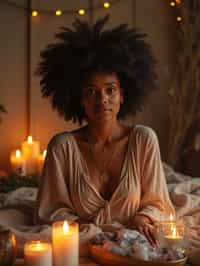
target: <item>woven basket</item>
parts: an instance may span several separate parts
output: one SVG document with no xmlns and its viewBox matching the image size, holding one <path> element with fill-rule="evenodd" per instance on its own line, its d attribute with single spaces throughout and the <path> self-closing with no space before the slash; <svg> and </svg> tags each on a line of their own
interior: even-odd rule
<svg viewBox="0 0 200 266">
<path fill-rule="evenodd" d="M 186 263 L 187 258 L 185 258 L 173 261 L 167 262 L 144 261 L 134 258 L 131 257 L 118 255 L 109 251 L 104 249 L 101 247 L 94 245 L 90 245 L 89 249 L 92 257 L 95 262 L 101 265 L 105 265 L 109 266 L 113 265 L 124 266 L 132 265 L 133 266 L 184 266 Z"/>
</svg>

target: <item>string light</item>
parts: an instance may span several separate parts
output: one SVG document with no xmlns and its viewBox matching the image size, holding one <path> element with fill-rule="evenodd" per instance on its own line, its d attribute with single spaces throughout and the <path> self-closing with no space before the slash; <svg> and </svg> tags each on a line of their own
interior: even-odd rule
<svg viewBox="0 0 200 266">
<path fill-rule="evenodd" d="M 179 22 L 183 21 L 181 20 L 183 19 L 179 16 L 175 19 Z"/>
<path fill-rule="evenodd" d="M 85 10 L 83 9 L 79 9 L 78 13 L 80 14 L 78 15 L 85 15 Z"/>
<path fill-rule="evenodd" d="M 178 5 L 182 4 L 182 0 L 172 0 L 174 1 L 170 1 L 170 6 L 172 7 L 176 7 L 174 6 Z M 182 17 L 181 16 L 177 16 L 176 19 L 177 22 L 181 22 L 182 21 Z"/>
<path fill-rule="evenodd" d="M 60 10 L 56 10 L 55 14 L 57 15 L 55 16 L 61 16 L 62 15 L 62 11 Z"/>
<path fill-rule="evenodd" d="M 104 2 L 103 6 L 105 7 L 103 8 L 109 8 L 110 7 L 110 3 L 108 2 Z"/>
<path fill-rule="evenodd" d="M 86 6 L 88 7 L 78 9 L 78 8 L 67 9 L 67 8 L 60 10 L 56 10 L 54 9 L 52 10 L 44 8 L 38 8 L 34 10 L 31 11 L 31 15 L 34 17 L 35 17 L 42 14 L 47 14 L 45 15 L 51 14 L 49 15 L 53 14 L 57 16 L 64 15 L 73 15 L 78 13 L 80 15 L 84 15 L 88 12 L 92 12 L 90 11 L 90 7 Z M 123 1 L 121 0 L 110 0 L 108 1 L 103 1 L 103 7 L 107 9 Z M 21 9 L 28 10 L 28 9 L 27 5 L 23 5 L 14 3 L 18 1 L 5 0 L 4 1 L 8 2 L 8 4 L 13 6 L 16 8 Z M 101 4 L 100 1 L 94 1 L 93 10 L 101 10 L 102 6 L 102 2 Z M 179 1 L 181 0 L 176 0 Z M 98 2 L 100 3 L 95 3 Z"/>
<path fill-rule="evenodd" d="M 38 16 L 38 12 L 35 10 L 32 11 L 32 16 L 34 17 Z"/>
</svg>

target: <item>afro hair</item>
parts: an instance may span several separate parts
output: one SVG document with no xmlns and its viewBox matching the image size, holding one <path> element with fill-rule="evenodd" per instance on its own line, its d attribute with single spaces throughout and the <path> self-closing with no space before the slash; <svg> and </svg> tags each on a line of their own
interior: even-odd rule
<svg viewBox="0 0 200 266">
<path fill-rule="evenodd" d="M 41 61 L 36 72 L 41 78 L 40 84 L 43 97 L 50 97 L 53 108 L 57 109 L 60 115 L 64 116 L 65 120 L 70 120 L 77 121 L 81 124 L 86 117 L 80 103 L 80 98 L 83 80 L 88 73 L 95 71 L 99 71 L 111 73 L 115 73 L 120 81 L 120 85 L 123 90 L 124 98 L 124 102 L 121 106 L 118 116 L 119 120 L 134 114 L 139 110 L 141 110 L 146 97 L 152 89 L 156 87 L 157 76 L 155 70 L 157 64 L 149 44 L 144 40 L 147 35 L 136 29 L 129 29 L 128 24 L 123 24 L 111 29 L 103 30 L 108 18 L 106 17 L 97 21 L 94 25 L 90 25 L 77 19 L 73 23 L 73 28 L 63 27 L 61 32 L 55 35 L 59 42 L 48 45 L 41 53 Z"/>
</svg>

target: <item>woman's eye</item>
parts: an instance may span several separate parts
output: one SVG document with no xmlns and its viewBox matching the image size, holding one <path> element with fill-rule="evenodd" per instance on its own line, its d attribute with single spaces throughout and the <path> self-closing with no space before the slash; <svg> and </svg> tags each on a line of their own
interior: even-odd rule
<svg viewBox="0 0 200 266">
<path fill-rule="evenodd" d="M 116 92 L 116 87 L 108 87 L 107 90 L 106 90 L 109 95 L 110 95 Z"/>
<path fill-rule="evenodd" d="M 92 96 L 96 95 L 96 90 L 92 88 L 88 88 L 90 89 L 87 89 L 86 93 L 88 96 Z"/>
</svg>

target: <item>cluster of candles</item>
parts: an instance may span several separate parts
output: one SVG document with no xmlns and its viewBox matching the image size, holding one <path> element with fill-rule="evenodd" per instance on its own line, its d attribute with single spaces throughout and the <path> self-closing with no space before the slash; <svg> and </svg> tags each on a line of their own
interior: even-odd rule
<svg viewBox="0 0 200 266">
<path fill-rule="evenodd" d="M 53 224 L 52 231 L 52 243 L 45 242 L 41 241 L 30 241 L 25 243 L 24 248 L 24 257 L 26 266 L 65 266 L 63 265 L 72 266 L 79 266 L 79 241 L 78 224 L 76 223 L 68 224 L 67 221 L 58 221 Z"/>
<path fill-rule="evenodd" d="M 33 140 L 32 136 L 28 136 L 27 140 L 22 142 L 21 147 L 21 149 L 17 149 L 17 150 L 12 152 L 10 156 L 10 160 L 11 166 L 12 171 L 23 175 L 27 175 L 36 174 L 40 175 L 42 170 L 46 154 L 46 150 L 44 150 L 41 154 L 40 149 L 40 145 L 39 141 Z"/>
</svg>

